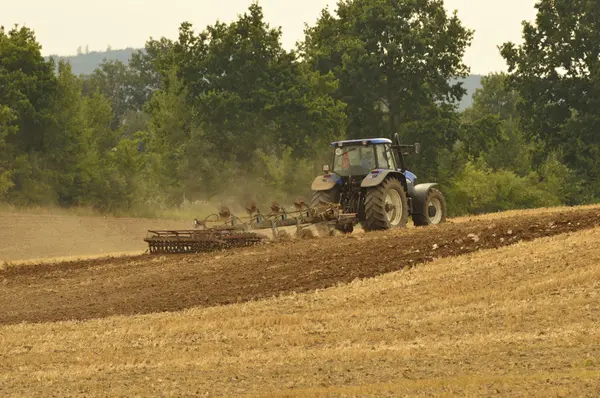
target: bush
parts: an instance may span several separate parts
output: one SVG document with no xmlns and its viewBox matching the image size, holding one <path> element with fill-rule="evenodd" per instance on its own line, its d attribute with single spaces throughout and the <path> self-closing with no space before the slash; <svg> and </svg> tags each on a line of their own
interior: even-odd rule
<svg viewBox="0 0 600 398">
<path fill-rule="evenodd" d="M 453 216 L 503 211 L 515 209 L 555 206 L 563 204 L 563 198 L 553 189 L 562 177 L 555 173 L 551 184 L 541 182 L 537 173 L 531 173 L 524 177 L 520 177 L 511 171 L 502 170 L 494 172 L 483 163 L 467 162 L 464 169 L 453 181 L 447 192 L 449 211 Z"/>
</svg>

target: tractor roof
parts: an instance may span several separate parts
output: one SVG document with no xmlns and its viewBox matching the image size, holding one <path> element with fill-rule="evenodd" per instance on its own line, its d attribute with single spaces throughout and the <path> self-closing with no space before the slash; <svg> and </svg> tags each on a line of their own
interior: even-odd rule
<svg viewBox="0 0 600 398">
<path fill-rule="evenodd" d="M 361 144 L 365 143 L 365 142 L 369 144 L 382 144 L 386 143 L 390 144 L 393 142 L 389 139 L 385 138 L 372 138 L 368 139 L 364 139 L 346 140 L 336 142 L 332 142 L 331 145 L 333 147 L 346 145 Z"/>
</svg>

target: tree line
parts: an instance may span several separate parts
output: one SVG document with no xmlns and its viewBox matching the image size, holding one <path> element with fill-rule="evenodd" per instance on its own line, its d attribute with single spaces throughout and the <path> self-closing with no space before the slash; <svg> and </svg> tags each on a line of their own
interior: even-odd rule
<svg viewBox="0 0 600 398">
<path fill-rule="evenodd" d="M 408 160 L 419 180 L 440 182 L 453 215 L 596 201 L 600 193 L 599 172 L 600 135 L 596 133 L 600 37 L 597 32 L 600 9 L 589 2 L 538 1 L 536 22 L 523 24 L 523 45 L 504 43 L 499 50 L 508 64 L 508 73 L 494 73 L 484 77 L 470 108 L 459 112 L 457 104 L 466 93 L 459 80 L 470 73 L 462 58 L 474 35 L 455 14 L 447 13 L 441 0 L 407 1 L 371 0 L 340 1 L 334 13 L 324 9 L 315 25 L 306 28 L 305 39 L 290 51 L 281 46 L 281 29 L 266 24 L 260 4 L 255 3 L 232 23 L 217 22 L 196 33 L 192 24 L 182 22 L 177 39 L 148 39 L 144 49 L 134 53 L 128 64 L 107 60 L 90 75 L 75 76 L 66 61 L 45 60 L 33 31 L 27 27 L 0 28 L 0 201 L 18 205 L 89 206 L 104 212 L 142 214 L 154 208 L 176 207 L 187 201 L 229 198 L 284 201 L 298 195 L 310 195 L 310 182 L 330 156 L 328 143 L 342 138 L 391 137 L 397 132 L 405 143 L 421 142 L 423 153 Z"/>
</svg>

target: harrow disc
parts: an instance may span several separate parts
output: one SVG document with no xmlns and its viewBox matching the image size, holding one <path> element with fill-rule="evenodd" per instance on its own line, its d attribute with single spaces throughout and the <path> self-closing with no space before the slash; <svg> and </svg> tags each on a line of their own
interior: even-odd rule
<svg viewBox="0 0 600 398">
<path fill-rule="evenodd" d="M 150 254 L 189 253 L 209 252 L 238 247 L 250 246 L 258 244 L 264 241 L 268 237 L 256 233 L 240 231 L 232 228 L 228 229 L 208 228 L 210 229 L 196 230 L 148 231 L 151 236 L 148 236 L 144 239 L 148 244 Z"/>
</svg>

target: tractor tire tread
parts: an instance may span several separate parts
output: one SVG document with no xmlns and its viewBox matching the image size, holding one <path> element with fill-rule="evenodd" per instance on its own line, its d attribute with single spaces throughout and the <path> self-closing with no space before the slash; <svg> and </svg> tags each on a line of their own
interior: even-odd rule
<svg viewBox="0 0 600 398">
<path fill-rule="evenodd" d="M 338 187 L 333 188 L 325 191 L 313 191 L 311 200 L 310 207 L 316 207 L 329 204 L 330 203 L 338 203 L 340 194 Z"/>
<path fill-rule="evenodd" d="M 442 209 L 442 213 L 443 215 L 440 224 L 445 221 L 447 212 L 445 199 L 443 195 L 439 190 L 435 188 L 430 188 L 429 192 L 425 201 L 425 207 L 432 196 L 437 196 L 441 203 Z M 427 226 L 431 224 L 428 216 L 426 213 L 422 214 L 413 213 L 412 216 L 413 222 L 415 226 Z M 425 213 L 428 209 L 424 209 Z"/>
<path fill-rule="evenodd" d="M 396 185 L 396 188 L 400 190 L 400 195 L 403 207 L 403 215 L 398 227 L 405 227 L 408 220 L 408 206 L 406 193 L 402 184 L 398 179 L 392 178 L 388 178 L 379 185 L 368 190 L 365 199 L 365 219 L 362 224 L 365 231 L 384 230 L 389 229 L 390 225 L 385 210 L 385 197 L 390 185 Z"/>
</svg>

